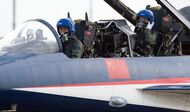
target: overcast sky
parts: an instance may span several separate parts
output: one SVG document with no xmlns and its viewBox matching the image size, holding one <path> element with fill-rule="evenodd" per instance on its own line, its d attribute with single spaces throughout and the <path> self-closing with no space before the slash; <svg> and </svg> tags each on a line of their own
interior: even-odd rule
<svg viewBox="0 0 190 112">
<path fill-rule="evenodd" d="M 67 12 L 69 11 L 72 18 L 75 19 L 84 19 L 84 16 L 85 12 L 88 12 L 90 20 L 93 21 L 97 21 L 101 19 L 118 19 L 122 18 L 122 17 L 102 0 L 17 0 L 16 3 L 16 26 L 20 25 L 21 24 L 25 21 L 31 19 L 39 18 L 43 19 L 47 21 L 54 27 L 55 27 L 57 20 L 61 18 L 67 17 Z M 6 34 L 12 30 L 12 1 L 14 0 L 1 0 L 0 3 L 0 12 L 1 16 L 0 27 L 0 36 L 2 36 Z M 136 12 L 140 10 L 145 8 L 147 4 L 156 5 L 156 2 L 153 0 L 122 0 Z M 179 7 L 179 8 L 185 5 L 190 4 L 190 0 L 169 0 L 171 1 Z"/>
</svg>

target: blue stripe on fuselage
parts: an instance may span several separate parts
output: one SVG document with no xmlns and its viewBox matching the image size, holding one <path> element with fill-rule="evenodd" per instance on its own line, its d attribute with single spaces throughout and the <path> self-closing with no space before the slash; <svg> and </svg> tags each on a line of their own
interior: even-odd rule
<svg viewBox="0 0 190 112">
<path fill-rule="evenodd" d="M 104 58 L 82 59 L 72 59 L 66 58 L 61 52 L 56 54 L 49 54 L 30 56 L 20 56 L 20 58 L 17 58 L 13 61 L 9 63 L 3 64 L 0 67 L 0 89 L 5 89 L 20 88 L 29 87 L 52 86 L 60 85 L 75 84 L 79 84 L 102 83 L 116 82 L 129 81 L 139 81 L 155 79 L 179 78 L 186 76 L 188 78 L 190 73 L 190 69 L 188 68 L 189 64 L 190 57 L 172 57 L 140 58 L 123 58 L 127 64 L 129 70 L 130 79 L 110 79 L 106 66 Z M 11 57 L 8 55 L 7 60 Z M 14 55 L 12 58 L 16 57 Z M 19 57 L 19 53 L 18 56 Z"/>
<path fill-rule="evenodd" d="M 70 112 L 116 112 L 162 112 L 184 112 L 175 110 L 167 109 L 153 107 L 136 105 L 127 104 L 125 107 L 117 108 L 112 107 L 108 105 L 108 102 L 104 101 L 88 99 L 77 98 L 73 97 L 60 96 L 44 94 L 30 92 L 16 91 L 0 91 L 0 95 L 1 101 L 0 99 L 0 104 L 3 104 L 5 101 L 10 103 L 11 104 L 17 104 L 18 106 L 18 112 L 21 110 L 25 109 L 28 111 L 26 112 L 30 112 L 29 110 L 37 112 L 49 112 L 53 110 L 55 112 L 65 111 Z"/>
</svg>

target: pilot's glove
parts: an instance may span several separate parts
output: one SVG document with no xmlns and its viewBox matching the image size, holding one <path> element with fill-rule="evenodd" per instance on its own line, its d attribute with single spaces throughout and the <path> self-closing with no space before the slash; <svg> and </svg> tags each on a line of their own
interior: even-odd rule
<svg viewBox="0 0 190 112">
<path fill-rule="evenodd" d="M 149 21 L 146 27 L 146 29 L 150 29 L 151 30 L 154 25 L 154 22 L 150 23 Z"/>
</svg>

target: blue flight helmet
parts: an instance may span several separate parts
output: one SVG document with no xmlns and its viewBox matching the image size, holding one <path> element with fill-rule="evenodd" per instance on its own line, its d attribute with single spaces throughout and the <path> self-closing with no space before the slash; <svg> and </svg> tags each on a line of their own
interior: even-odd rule
<svg viewBox="0 0 190 112">
<path fill-rule="evenodd" d="M 151 24 L 153 21 L 154 23 L 154 15 L 152 11 L 150 10 L 142 10 L 138 12 L 137 17 L 143 17 L 149 20 Z"/>
<path fill-rule="evenodd" d="M 74 21 L 69 18 L 65 18 L 61 19 L 58 21 L 56 27 L 57 25 L 57 31 L 59 27 L 67 27 L 69 31 L 70 34 L 73 34 L 75 31 L 75 25 Z M 58 32 L 59 34 L 59 31 Z"/>
</svg>

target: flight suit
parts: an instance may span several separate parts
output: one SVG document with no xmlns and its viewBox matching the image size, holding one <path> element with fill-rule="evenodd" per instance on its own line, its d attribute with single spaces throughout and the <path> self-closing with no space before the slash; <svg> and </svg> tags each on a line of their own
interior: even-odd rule
<svg viewBox="0 0 190 112">
<path fill-rule="evenodd" d="M 158 34 L 157 32 L 149 29 L 146 29 L 146 28 L 142 31 L 137 33 L 136 41 L 136 45 L 134 46 L 136 46 L 134 50 L 139 54 L 145 56 L 153 56 L 154 54 L 154 49 L 155 47 Z"/>
<path fill-rule="evenodd" d="M 83 54 L 84 50 L 84 48 L 82 42 L 75 37 L 77 36 L 71 36 L 73 37 L 68 38 L 68 40 L 64 42 L 63 43 L 63 53 L 64 53 L 70 58 L 81 58 Z"/>
<path fill-rule="evenodd" d="M 147 55 L 153 56 L 154 55 L 154 51 L 157 39 L 158 35 L 158 33 L 159 32 L 148 29 L 144 29 L 144 42 L 146 46 L 147 52 L 148 54 Z"/>
</svg>

